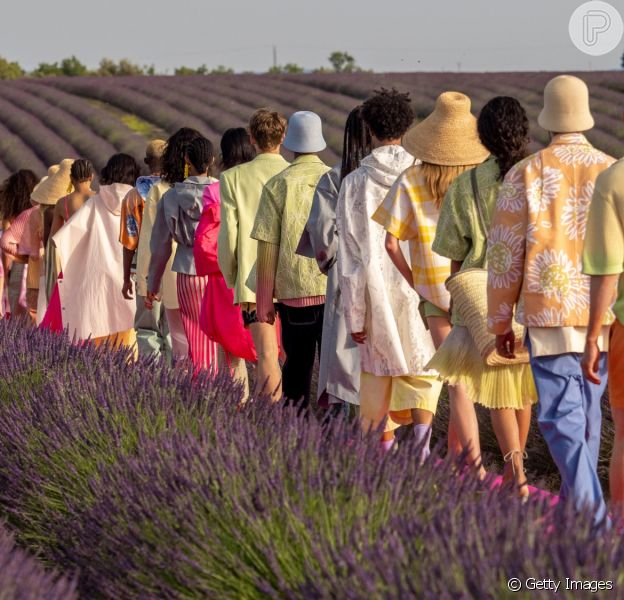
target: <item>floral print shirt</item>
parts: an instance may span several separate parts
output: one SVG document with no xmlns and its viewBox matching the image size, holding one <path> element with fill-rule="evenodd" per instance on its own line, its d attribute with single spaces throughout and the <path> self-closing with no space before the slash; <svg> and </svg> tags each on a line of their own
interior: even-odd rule
<svg viewBox="0 0 624 600">
<path fill-rule="evenodd" d="M 515 306 L 517 322 L 529 327 L 585 327 L 589 318 L 589 278 L 582 273 L 582 258 L 588 213 L 596 178 L 613 163 L 614 159 L 593 147 L 581 133 L 556 135 L 547 148 L 521 161 L 508 172 L 500 189 L 488 244 L 488 327 L 493 334 L 504 334 L 510 330 Z"/>
</svg>

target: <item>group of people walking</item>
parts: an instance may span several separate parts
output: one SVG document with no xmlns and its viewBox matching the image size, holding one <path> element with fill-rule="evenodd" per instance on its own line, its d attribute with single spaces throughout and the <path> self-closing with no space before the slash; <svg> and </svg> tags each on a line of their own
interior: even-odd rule
<svg viewBox="0 0 624 600">
<path fill-rule="evenodd" d="M 269 108 L 255 111 L 247 128 L 229 129 L 221 139 L 219 159 L 211 142 L 193 129 L 183 128 L 166 140 L 150 141 L 144 161 L 150 176 L 142 176 L 134 158 L 124 154 L 113 155 L 100 175 L 98 192 L 92 190 L 94 171 L 89 160 L 61 161 L 39 183 L 30 171 L 17 172 L 5 182 L 1 194 L 4 313 L 25 316 L 42 327 L 67 332 L 77 341 L 136 347 L 140 355 L 160 354 L 177 365 L 188 357 L 196 370 L 228 371 L 248 396 L 281 401 L 304 410 L 310 405 L 315 361 L 320 360 L 317 404 L 334 414 L 349 406 L 357 407 L 362 431 L 379 438 L 380 452 L 390 451 L 397 427 L 412 423 L 421 462 L 428 458 L 432 423 L 443 383 L 448 384 L 450 415 L 448 447 L 482 478 L 487 476 L 482 465 L 475 402 L 488 408 L 505 465 L 503 481 L 523 499 L 530 493 L 524 467 L 533 404 L 538 403 L 538 424 L 562 477 L 561 496 L 594 510 L 597 524 L 609 518 L 597 473 L 601 428 L 601 400 L 608 379 L 616 434 L 611 473 L 612 512 L 620 515 L 624 499 L 624 254 L 624 165 L 593 147 L 583 134 L 593 127 L 588 88 L 582 80 L 564 74 L 547 83 L 539 125 L 551 134 L 550 145 L 530 155 L 529 120 L 520 102 L 512 97 L 494 97 L 474 117 L 468 96 L 452 91 L 441 93 L 430 116 L 415 125 L 409 96 L 394 89 L 377 91 L 347 116 L 341 165 L 330 167 L 318 155 L 326 148 L 320 116 L 308 111 L 295 112 L 288 120 Z M 252 390 L 247 371 L 255 363 Z M 293 156 L 290 163 L 282 155 L 282 148 Z"/>
</svg>

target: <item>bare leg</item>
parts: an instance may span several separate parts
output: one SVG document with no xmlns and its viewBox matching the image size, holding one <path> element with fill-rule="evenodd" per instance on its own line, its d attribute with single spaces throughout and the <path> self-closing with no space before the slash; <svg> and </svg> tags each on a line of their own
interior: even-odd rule
<svg viewBox="0 0 624 600">
<path fill-rule="evenodd" d="M 520 445 L 520 449 L 524 452 L 525 451 L 529 433 L 531 423 L 532 409 L 530 404 L 521 409 L 516 411 L 516 417 L 518 428 Z"/>
<path fill-rule="evenodd" d="M 505 470 L 503 478 L 505 482 L 512 483 L 519 487 L 519 493 L 522 497 L 528 495 L 528 490 L 526 486 L 526 477 L 524 473 L 522 451 L 518 422 L 515 409 L 496 409 L 490 411 L 493 426 L 500 449 L 506 461 Z"/>
<path fill-rule="evenodd" d="M 477 468 L 477 473 L 480 479 L 485 477 L 486 472 L 481 463 L 481 456 L 479 434 L 478 422 L 473 402 L 468 396 L 465 386 L 461 385 L 449 386 L 449 400 L 451 412 L 451 421 L 456 432 L 458 440 L 462 450 L 467 449 L 467 462 Z"/>
<path fill-rule="evenodd" d="M 609 472 L 611 501 L 614 516 L 620 517 L 624 517 L 624 409 L 612 407 L 612 413 L 615 429 L 615 436 Z"/>
</svg>

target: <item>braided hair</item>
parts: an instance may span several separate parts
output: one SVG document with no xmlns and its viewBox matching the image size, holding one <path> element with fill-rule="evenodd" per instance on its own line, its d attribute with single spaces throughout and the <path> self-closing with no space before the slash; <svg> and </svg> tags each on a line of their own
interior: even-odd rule
<svg viewBox="0 0 624 600">
<path fill-rule="evenodd" d="M 73 162 L 70 172 L 70 177 L 73 182 L 78 183 L 88 182 L 94 175 L 94 168 L 92 162 L 86 159 L 78 159 Z"/>
<path fill-rule="evenodd" d="M 161 176 L 164 181 L 172 185 L 184 181 L 185 177 L 185 158 L 188 145 L 195 139 L 202 137 L 198 131 L 190 128 L 181 128 L 169 138 L 163 155 Z"/>
<path fill-rule="evenodd" d="M 482 108 L 478 120 L 478 132 L 482 143 L 496 159 L 500 170 L 499 177 L 501 181 L 510 169 L 518 162 L 527 156 L 528 152 L 529 136 L 529 121 L 525 110 L 517 99 L 510 97 L 500 96 L 492 99 Z"/>
<path fill-rule="evenodd" d="M 341 174 L 341 180 L 360 166 L 361 160 L 371 152 L 372 148 L 372 141 L 370 132 L 361 115 L 361 106 L 358 106 L 350 112 L 345 125 L 342 157 Z"/>
<path fill-rule="evenodd" d="M 212 143 L 207 139 L 202 136 L 191 141 L 186 148 L 186 155 L 190 164 L 194 167 L 197 172 L 202 174 L 208 172 L 214 161 L 214 148 Z"/>
<path fill-rule="evenodd" d="M 0 192 L 0 213 L 4 219 L 11 221 L 22 212 L 31 207 L 30 197 L 34 188 L 37 184 L 39 180 L 33 171 L 24 169 L 18 171 L 10 176 L 4 183 Z"/>
</svg>

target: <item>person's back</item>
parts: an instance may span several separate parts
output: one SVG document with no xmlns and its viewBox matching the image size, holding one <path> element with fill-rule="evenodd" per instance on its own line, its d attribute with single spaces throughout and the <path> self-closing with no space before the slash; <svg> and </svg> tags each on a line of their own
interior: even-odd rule
<svg viewBox="0 0 624 600">
<path fill-rule="evenodd" d="M 257 241 L 251 238 L 251 234 L 258 209 L 263 188 L 270 179 L 288 167 L 288 162 L 279 154 L 260 153 L 248 163 L 236 166 L 221 174 L 222 222 L 219 237 L 219 262 L 228 286 L 235 289 L 235 303 L 255 302 L 255 294 L 245 285 L 256 261 L 257 251 Z M 234 271 L 224 258 L 233 238 L 237 241 L 233 248 L 236 258 L 236 267 Z M 236 211 L 237 222 L 233 223 L 231 217 L 231 211 Z"/>
</svg>

